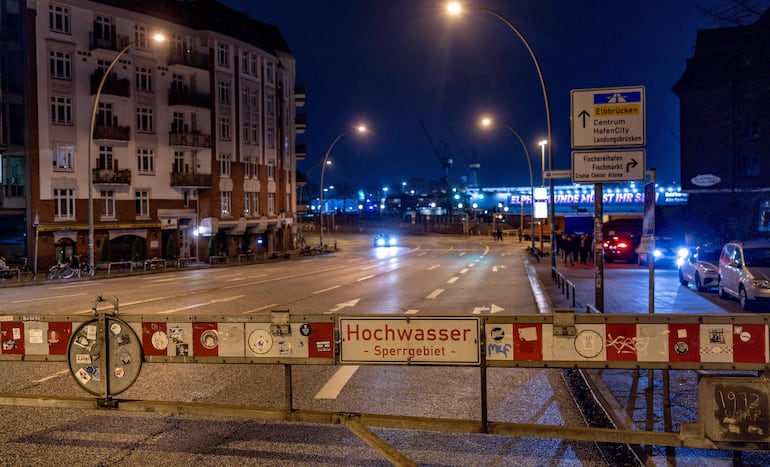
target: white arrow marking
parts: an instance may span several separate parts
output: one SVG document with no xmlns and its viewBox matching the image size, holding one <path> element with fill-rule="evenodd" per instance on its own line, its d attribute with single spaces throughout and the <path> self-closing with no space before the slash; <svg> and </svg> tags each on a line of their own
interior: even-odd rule
<svg viewBox="0 0 770 467">
<path fill-rule="evenodd" d="M 490 313 L 495 314 L 493 313 L 497 313 L 501 311 L 504 311 L 504 308 L 501 307 L 494 304 L 491 305 Z"/>
<path fill-rule="evenodd" d="M 483 311 L 488 311 L 491 309 L 488 307 L 475 307 L 473 311 L 473 314 L 479 314 Z"/>
</svg>

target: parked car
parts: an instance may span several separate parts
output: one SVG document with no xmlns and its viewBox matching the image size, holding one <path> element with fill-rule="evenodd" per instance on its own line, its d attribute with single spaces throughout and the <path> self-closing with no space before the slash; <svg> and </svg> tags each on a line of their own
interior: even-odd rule
<svg viewBox="0 0 770 467">
<path fill-rule="evenodd" d="M 652 251 L 652 256 L 656 265 L 673 267 L 677 267 L 680 259 L 688 254 L 688 249 L 684 248 L 672 238 L 668 237 L 656 237 Z M 636 250 L 637 256 L 637 261 L 640 266 L 648 265 L 648 251 L 643 242 Z"/>
<path fill-rule="evenodd" d="M 603 243 L 604 261 L 608 263 L 616 261 L 624 261 L 632 263 L 637 261 L 637 255 L 636 250 L 639 244 L 639 236 L 627 235 L 612 235 L 605 238 Z"/>
<path fill-rule="evenodd" d="M 373 247 L 386 247 L 397 246 L 398 242 L 396 237 L 390 234 L 384 233 L 380 233 L 375 236 L 373 240 Z"/>
<path fill-rule="evenodd" d="M 687 287 L 692 282 L 698 291 L 704 291 L 718 286 L 719 267 L 719 260 L 721 252 L 719 248 L 698 247 L 688 249 L 686 254 L 679 262 L 679 268 L 678 272 L 680 284 Z"/>
<path fill-rule="evenodd" d="M 735 297 L 739 300 L 742 309 L 747 311 L 755 308 L 761 302 L 764 308 L 770 308 L 770 265 L 770 241 L 731 241 L 724 245 L 721 251 L 719 262 L 718 281 L 718 288 L 720 297 L 725 298 Z"/>
</svg>

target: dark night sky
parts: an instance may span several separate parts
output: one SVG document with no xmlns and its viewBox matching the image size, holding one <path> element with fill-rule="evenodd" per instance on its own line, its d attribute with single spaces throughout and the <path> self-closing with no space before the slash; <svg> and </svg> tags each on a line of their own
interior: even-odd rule
<svg viewBox="0 0 770 467">
<path fill-rule="evenodd" d="M 442 157 L 448 149 L 454 162 L 450 175 L 453 182 L 468 174 L 467 161 L 475 159 L 482 165 L 477 177 L 482 188 L 530 184 L 527 163 L 520 143 L 507 129 L 481 130 L 477 123 L 483 113 L 517 130 L 526 141 L 532 160 L 535 183 L 540 182 L 540 141 L 546 137 L 546 122 L 542 92 L 534 65 L 523 43 L 501 20 L 471 7 L 475 5 L 496 11 L 513 23 L 530 43 L 541 64 L 551 103 L 555 169 L 570 169 L 570 91 L 574 89 L 645 85 L 647 96 L 647 168 L 657 168 L 658 183 L 679 182 L 679 102 L 671 90 L 693 54 L 697 30 L 717 26 L 695 6 L 708 6 L 718 0 L 477 0 L 466 3 L 467 11 L 461 18 L 447 16 L 443 0 L 222 0 L 226 5 L 279 28 L 298 61 L 297 82 L 307 84 L 307 104 L 299 111 L 307 114 L 308 131 L 297 140 L 308 144 L 308 158 L 298 165 L 303 172 L 318 164 L 335 136 L 359 122 L 365 122 L 374 132 L 363 138 L 352 133 L 341 138 L 330 154 L 336 165 L 326 170 L 325 185 L 348 181 L 357 187 L 398 185 L 412 177 L 439 180 L 443 174 L 439 160 L 419 122 L 423 120 Z M 321 175 L 318 168 L 309 174 L 311 182 Z"/>
</svg>

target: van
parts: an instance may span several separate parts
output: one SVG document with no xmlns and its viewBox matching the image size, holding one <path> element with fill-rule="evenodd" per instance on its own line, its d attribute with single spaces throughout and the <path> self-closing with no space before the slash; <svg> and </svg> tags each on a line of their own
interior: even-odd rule
<svg viewBox="0 0 770 467">
<path fill-rule="evenodd" d="M 762 308 L 770 309 L 770 241 L 731 241 L 723 246 L 719 260 L 718 283 L 718 290 L 721 298 L 729 298 L 733 297 L 738 299 L 744 311 L 749 311 L 761 304 Z"/>
</svg>

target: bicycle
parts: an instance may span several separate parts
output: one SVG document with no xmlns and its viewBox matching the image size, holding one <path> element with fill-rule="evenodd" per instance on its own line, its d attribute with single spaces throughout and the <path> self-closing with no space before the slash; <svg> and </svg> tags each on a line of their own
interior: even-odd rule
<svg viewBox="0 0 770 467">
<path fill-rule="evenodd" d="M 65 260 L 59 259 L 56 264 L 49 268 L 46 278 L 47 280 L 60 279 L 68 279 L 72 277 L 75 273 L 75 269 L 71 268 L 71 262 Z"/>
<path fill-rule="evenodd" d="M 87 255 L 74 255 L 71 262 L 74 269 L 78 277 L 84 276 L 89 277 L 94 276 L 95 271 L 91 268 Z"/>
<path fill-rule="evenodd" d="M 19 263 L 9 264 L 4 268 L 0 270 L 0 280 L 11 280 L 15 279 L 20 282 L 26 282 L 32 280 L 34 275 L 33 271 L 29 268 L 28 259 L 27 257 L 18 257 Z"/>
</svg>

